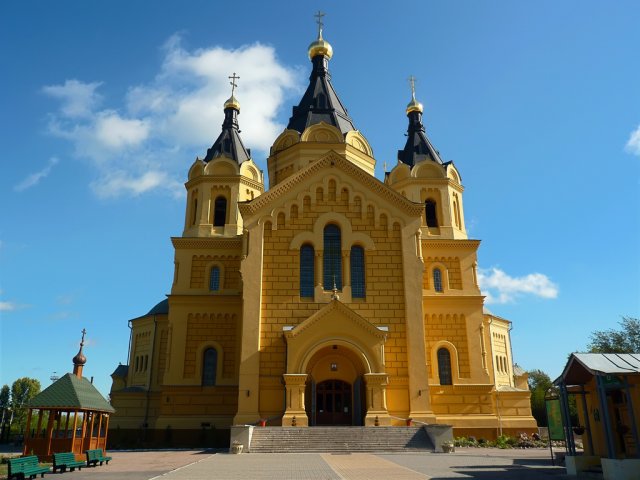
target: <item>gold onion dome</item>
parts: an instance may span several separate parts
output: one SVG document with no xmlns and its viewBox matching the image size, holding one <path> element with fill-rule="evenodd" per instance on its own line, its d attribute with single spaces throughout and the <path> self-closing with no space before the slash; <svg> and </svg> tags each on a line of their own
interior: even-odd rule
<svg viewBox="0 0 640 480">
<path fill-rule="evenodd" d="M 318 55 L 322 55 L 330 59 L 333 54 L 333 50 L 331 45 L 327 41 L 322 38 L 322 33 L 320 30 L 318 37 L 318 39 L 311 43 L 308 50 L 309 58 L 311 59 Z"/>
<path fill-rule="evenodd" d="M 406 108 L 406 113 L 408 114 L 414 111 L 416 111 L 420 113 L 423 113 L 423 105 L 415 99 L 415 96 L 412 96 L 412 100 L 409 103 Z"/>
<path fill-rule="evenodd" d="M 238 111 L 240 110 L 240 104 L 239 102 L 233 94 L 224 104 L 224 109 L 231 108 L 232 108 Z"/>
</svg>

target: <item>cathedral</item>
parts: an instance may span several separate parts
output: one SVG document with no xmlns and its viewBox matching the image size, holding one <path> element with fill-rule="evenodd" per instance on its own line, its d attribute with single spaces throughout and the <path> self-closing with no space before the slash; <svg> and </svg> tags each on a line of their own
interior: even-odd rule
<svg viewBox="0 0 640 480">
<path fill-rule="evenodd" d="M 510 340 L 510 321 L 488 312 L 477 283 L 477 253 L 481 241 L 468 238 L 465 226 L 462 177 L 456 164 L 443 160 L 425 132 L 422 104 L 417 101 L 414 87 L 407 108 L 407 141 L 399 132 L 397 162 L 381 181 L 374 176 L 375 160 L 368 139 L 359 130 L 333 87 L 328 67 L 334 49 L 323 37 L 320 21 L 317 39 L 308 47 L 311 69 L 308 86 L 281 134 L 274 140 L 267 159 L 268 183 L 239 134 L 240 107 L 232 75 L 232 96 L 225 102 L 222 130 L 203 158 L 197 158 L 188 171 L 183 235 L 171 238 L 174 249 L 174 274 L 170 294 L 147 313 L 130 321 L 131 334 L 128 365 L 119 365 L 112 375 L 111 401 L 116 411 L 110 420 L 111 438 L 144 433 L 146 439 L 183 441 L 210 429 L 224 431 L 238 424 L 309 427 L 320 425 L 405 425 L 412 422 L 452 424 L 455 434 L 489 438 L 536 429 L 525 372 L 514 364 Z"/>
</svg>

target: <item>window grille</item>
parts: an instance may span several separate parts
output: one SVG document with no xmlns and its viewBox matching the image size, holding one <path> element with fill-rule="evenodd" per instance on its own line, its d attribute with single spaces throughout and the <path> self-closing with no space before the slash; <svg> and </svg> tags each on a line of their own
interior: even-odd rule
<svg viewBox="0 0 640 480">
<path fill-rule="evenodd" d="M 218 291 L 220 288 L 220 271 L 219 267 L 215 266 L 211 268 L 210 275 L 209 290 L 212 291 Z"/>
<path fill-rule="evenodd" d="M 217 350 L 214 348 L 209 348 L 204 351 L 203 358 L 202 381 L 202 386 L 212 386 L 216 384 L 217 364 Z"/>
<path fill-rule="evenodd" d="M 438 365 L 438 371 L 439 375 L 440 385 L 451 385 L 452 383 L 451 361 L 450 354 L 449 350 L 445 348 L 440 348 L 437 353 Z"/>
<path fill-rule="evenodd" d="M 315 279 L 314 259 L 315 255 L 313 246 L 309 245 L 303 245 L 300 250 L 300 297 L 307 298 L 314 298 L 314 277 Z"/>
<path fill-rule="evenodd" d="M 323 282 L 324 290 L 332 290 L 335 283 L 336 289 L 342 291 L 342 263 L 341 240 L 341 233 L 338 226 L 331 224 L 325 227 L 324 232 L 323 270 Z"/>
<path fill-rule="evenodd" d="M 365 298 L 366 289 L 365 286 L 365 280 L 364 249 L 360 246 L 353 246 L 351 250 L 350 260 L 351 264 L 351 276 L 352 298 Z"/>
</svg>

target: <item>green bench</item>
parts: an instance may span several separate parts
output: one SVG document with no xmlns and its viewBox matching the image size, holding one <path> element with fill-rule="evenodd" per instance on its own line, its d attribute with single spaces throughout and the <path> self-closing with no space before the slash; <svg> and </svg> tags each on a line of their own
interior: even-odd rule
<svg viewBox="0 0 640 480">
<path fill-rule="evenodd" d="M 86 450 L 87 466 L 91 466 L 91 465 L 95 466 L 98 462 L 102 466 L 104 461 L 108 464 L 112 457 L 103 455 L 103 450 L 101 449 Z"/>
<path fill-rule="evenodd" d="M 73 472 L 77 467 L 79 470 L 85 465 L 85 461 L 76 461 L 75 456 L 72 452 L 65 452 L 61 453 L 53 453 L 53 470 L 54 474 L 58 469 L 63 473 L 68 469 Z"/>
<path fill-rule="evenodd" d="M 51 468 L 45 467 L 39 464 L 38 457 L 34 455 L 24 457 L 10 458 L 8 461 L 8 480 L 13 478 L 20 479 L 35 478 L 39 474 L 43 478 L 45 473 L 49 473 Z"/>
</svg>

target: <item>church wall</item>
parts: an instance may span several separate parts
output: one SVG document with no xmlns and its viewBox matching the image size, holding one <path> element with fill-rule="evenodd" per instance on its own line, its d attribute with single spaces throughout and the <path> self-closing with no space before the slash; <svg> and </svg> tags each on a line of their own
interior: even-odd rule
<svg viewBox="0 0 640 480">
<path fill-rule="evenodd" d="M 389 220 L 389 213 L 376 212 L 376 206 L 360 193 L 356 193 L 332 177 L 310 187 L 310 195 L 281 212 L 273 215 L 273 221 L 265 223 L 264 236 L 260 370 L 261 381 L 268 385 L 267 376 L 277 380 L 277 396 L 264 401 L 261 391 L 261 411 L 270 405 L 282 410 L 281 374 L 285 373 L 286 345 L 282 338 L 282 326 L 296 326 L 324 306 L 330 300 L 330 292 L 316 291 L 314 300 L 300 299 L 300 270 L 299 249 L 290 250 L 290 243 L 297 233 L 311 231 L 320 215 L 332 213 L 346 218 L 354 235 L 365 234 L 374 242 L 374 250 L 365 250 L 366 299 L 350 299 L 350 269 L 348 252 L 352 244 L 361 244 L 350 236 L 346 228 L 342 228 L 343 260 L 342 266 L 344 287 L 340 300 L 373 324 L 389 326 L 389 333 L 385 348 L 386 372 L 392 377 L 406 377 L 408 373 L 407 349 L 405 338 L 405 306 L 400 227 Z M 408 410 L 406 394 L 388 395 L 389 408 Z M 323 245 L 314 245 L 316 256 L 316 284 L 321 283 L 322 253 Z M 395 390 L 406 389 L 406 383 Z"/>
</svg>

